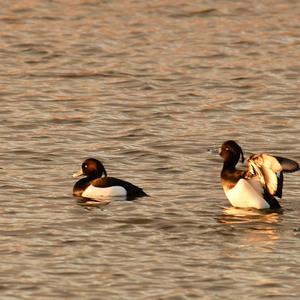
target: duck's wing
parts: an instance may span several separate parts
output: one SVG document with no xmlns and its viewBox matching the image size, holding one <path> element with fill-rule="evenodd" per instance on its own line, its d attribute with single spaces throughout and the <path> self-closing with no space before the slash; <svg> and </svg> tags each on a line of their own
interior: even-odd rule
<svg viewBox="0 0 300 300">
<path fill-rule="evenodd" d="M 107 187 L 120 186 L 126 189 L 128 197 L 135 196 L 139 197 L 142 196 L 148 196 L 143 190 L 143 189 L 131 183 L 121 179 L 113 177 L 102 177 L 92 181 L 92 184 L 94 187 L 98 187 L 102 188 Z"/>
<path fill-rule="evenodd" d="M 285 172 L 294 172 L 298 170 L 299 170 L 299 164 L 297 162 L 290 159 L 285 158 L 277 156 L 275 156 L 276 160 L 278 161 L 282 168 L 282 171 Z"/>
<path fill-rule="evenodd" d="M 291 172 L 298 171 L 299 167 L 298 163 L 292 160 L 281 157 L 277 157 L 273 156 L 264 153 L 262 154 L 256 154 L 249 157 L 248 162 L 248 169 L 249 173 L 253 175 L 258 177 L 262 185 L 269 195 L 274 196 L 282 197 L 283 179 L 283 172 Z"/>
<path fill-rule="evenodd" d="M 96 187 L 100 187 L 102 188 L 107 187 L 118 186 L 122 186 L 126 188 L 131 188 L 136 187 L 136 186 L 124 180 L 118 178 L 112 177 L 100 177 L 102 178 L 98 178 L 92 181 L 92 185 Z"/>
<path fill-rule="evenodd" d="M 282 194 L 283 177 L 282 174 L 282 167 L 276 158 L 270 155 L 266 154 L 256 154 L 250 156 L 247 162 L 248 164 L 248 169 L 249 173 L 258 178 L 265 191 L 272 196 L 278 195 L 280 198 Z"/>
<path fill-rule="evenodd" d="M 283 181 L 284 177 L 283 176 L 283 172 L 278 172 L 280 173 L 276 173 L 277 177 L 277 189 L 274 195 L 275 196 L 280 197 L 278 198 L 282 198 Z"/>
</svg>

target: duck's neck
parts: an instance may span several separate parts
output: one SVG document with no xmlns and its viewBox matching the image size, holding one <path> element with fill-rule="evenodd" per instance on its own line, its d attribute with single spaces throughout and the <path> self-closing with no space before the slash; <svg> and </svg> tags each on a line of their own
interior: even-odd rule
<svg viewBox="0 0 300 300">
<path fill-rule="evenodd" d="M 233 162 L 224 161 L 222 171 L 232 171 L 236 169 L 235 166 L 236 168 L 236 164 L 232 163 Z"/>
<path fill-rule="evenodd" d="M 98 178 L 101 178 L 103 174 L 101 173 L 91 173 L 93 174 L 89 174 L 88 178 L 90 181 Z"/>
</svg>

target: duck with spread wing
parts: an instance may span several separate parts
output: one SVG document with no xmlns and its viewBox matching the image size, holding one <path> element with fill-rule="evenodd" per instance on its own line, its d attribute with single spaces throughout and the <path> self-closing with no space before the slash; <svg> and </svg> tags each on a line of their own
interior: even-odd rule
<svg viewBox="0 0 300 300">
<path fill-rule="evenodd" d="M 230 140 L 223 143 L 219 151 L 220 156 L 223 158 L 223 167 L 221 173 L 221 181 L 225 194 L 232 206 L 241 208 L 272 209 L 276 209 L 281 207 L 276 197 L 281 198 L 282 196 L 283 180 L 283 172 L 294 172 L 299 170 L 299 164 L 293 160 L 277 156 L 273 156 L 265 153 L 251 155 L 247 161 L 247 170 L 242 170 L 235 168 L 240 158 L 243 163 L 244 161 L 244 155 L 241 147 L 234 140 Z"/>
</svg>

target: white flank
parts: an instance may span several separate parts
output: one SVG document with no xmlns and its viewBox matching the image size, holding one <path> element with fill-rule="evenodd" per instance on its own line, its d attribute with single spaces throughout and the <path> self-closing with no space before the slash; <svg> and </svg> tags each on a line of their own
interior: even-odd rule
<svg viewBox="0 0 300 300">
<path fill-rule="evenodd" d="M 127 192 L 125 188 L 121 186 L 114 186 L 102 188 L 100 187 L 96 187 L 92 185 L 91 185 L 82 193 L 82 197 L 88 198 L 92 198 L 111 197 L 116 197 L 120 196 L 123 197 L 127 195 Z"/>
<path fill-rule="evenodd" d="M 242 208 L 250 208 L 263 209 L 270 208 L 269 204 L 266 202 L 262 196 L 262 188 L 260 182 L 254 178 L 250 180 L 240 179 L 237 183 L 233 188 L 226 191 L 224 190 L 227 197 L 232 206 Z"/>
</svg>

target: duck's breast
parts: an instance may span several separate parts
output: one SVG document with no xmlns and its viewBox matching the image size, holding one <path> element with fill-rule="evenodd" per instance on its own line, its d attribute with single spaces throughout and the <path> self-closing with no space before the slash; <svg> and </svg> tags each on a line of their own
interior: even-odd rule
<svg viewBox="0 0 300 300">
<path fill-rule="evenodd" d="M 123 186 L 119 186 L 101 187 L 96 187 L 91 184 L 82 194 L 82 197 L 89 198 L 109 197 L 122 197 L 127 195 L 127 191 L 126 190 Z"/>
<path fill-rule="evenodd" d="M 269 204 L 265 201 L 262 195 L 262 188 L 259 182 L 255 179 L 245 180 L 247 179 L 240 179 L 234 187 L 228 190 L 225 190 L 225 193 L 228 199 L 232 206 L 236 207 L 245 208 L 250 208 L 263 209 L 270 208 Z"/>
</svg>

